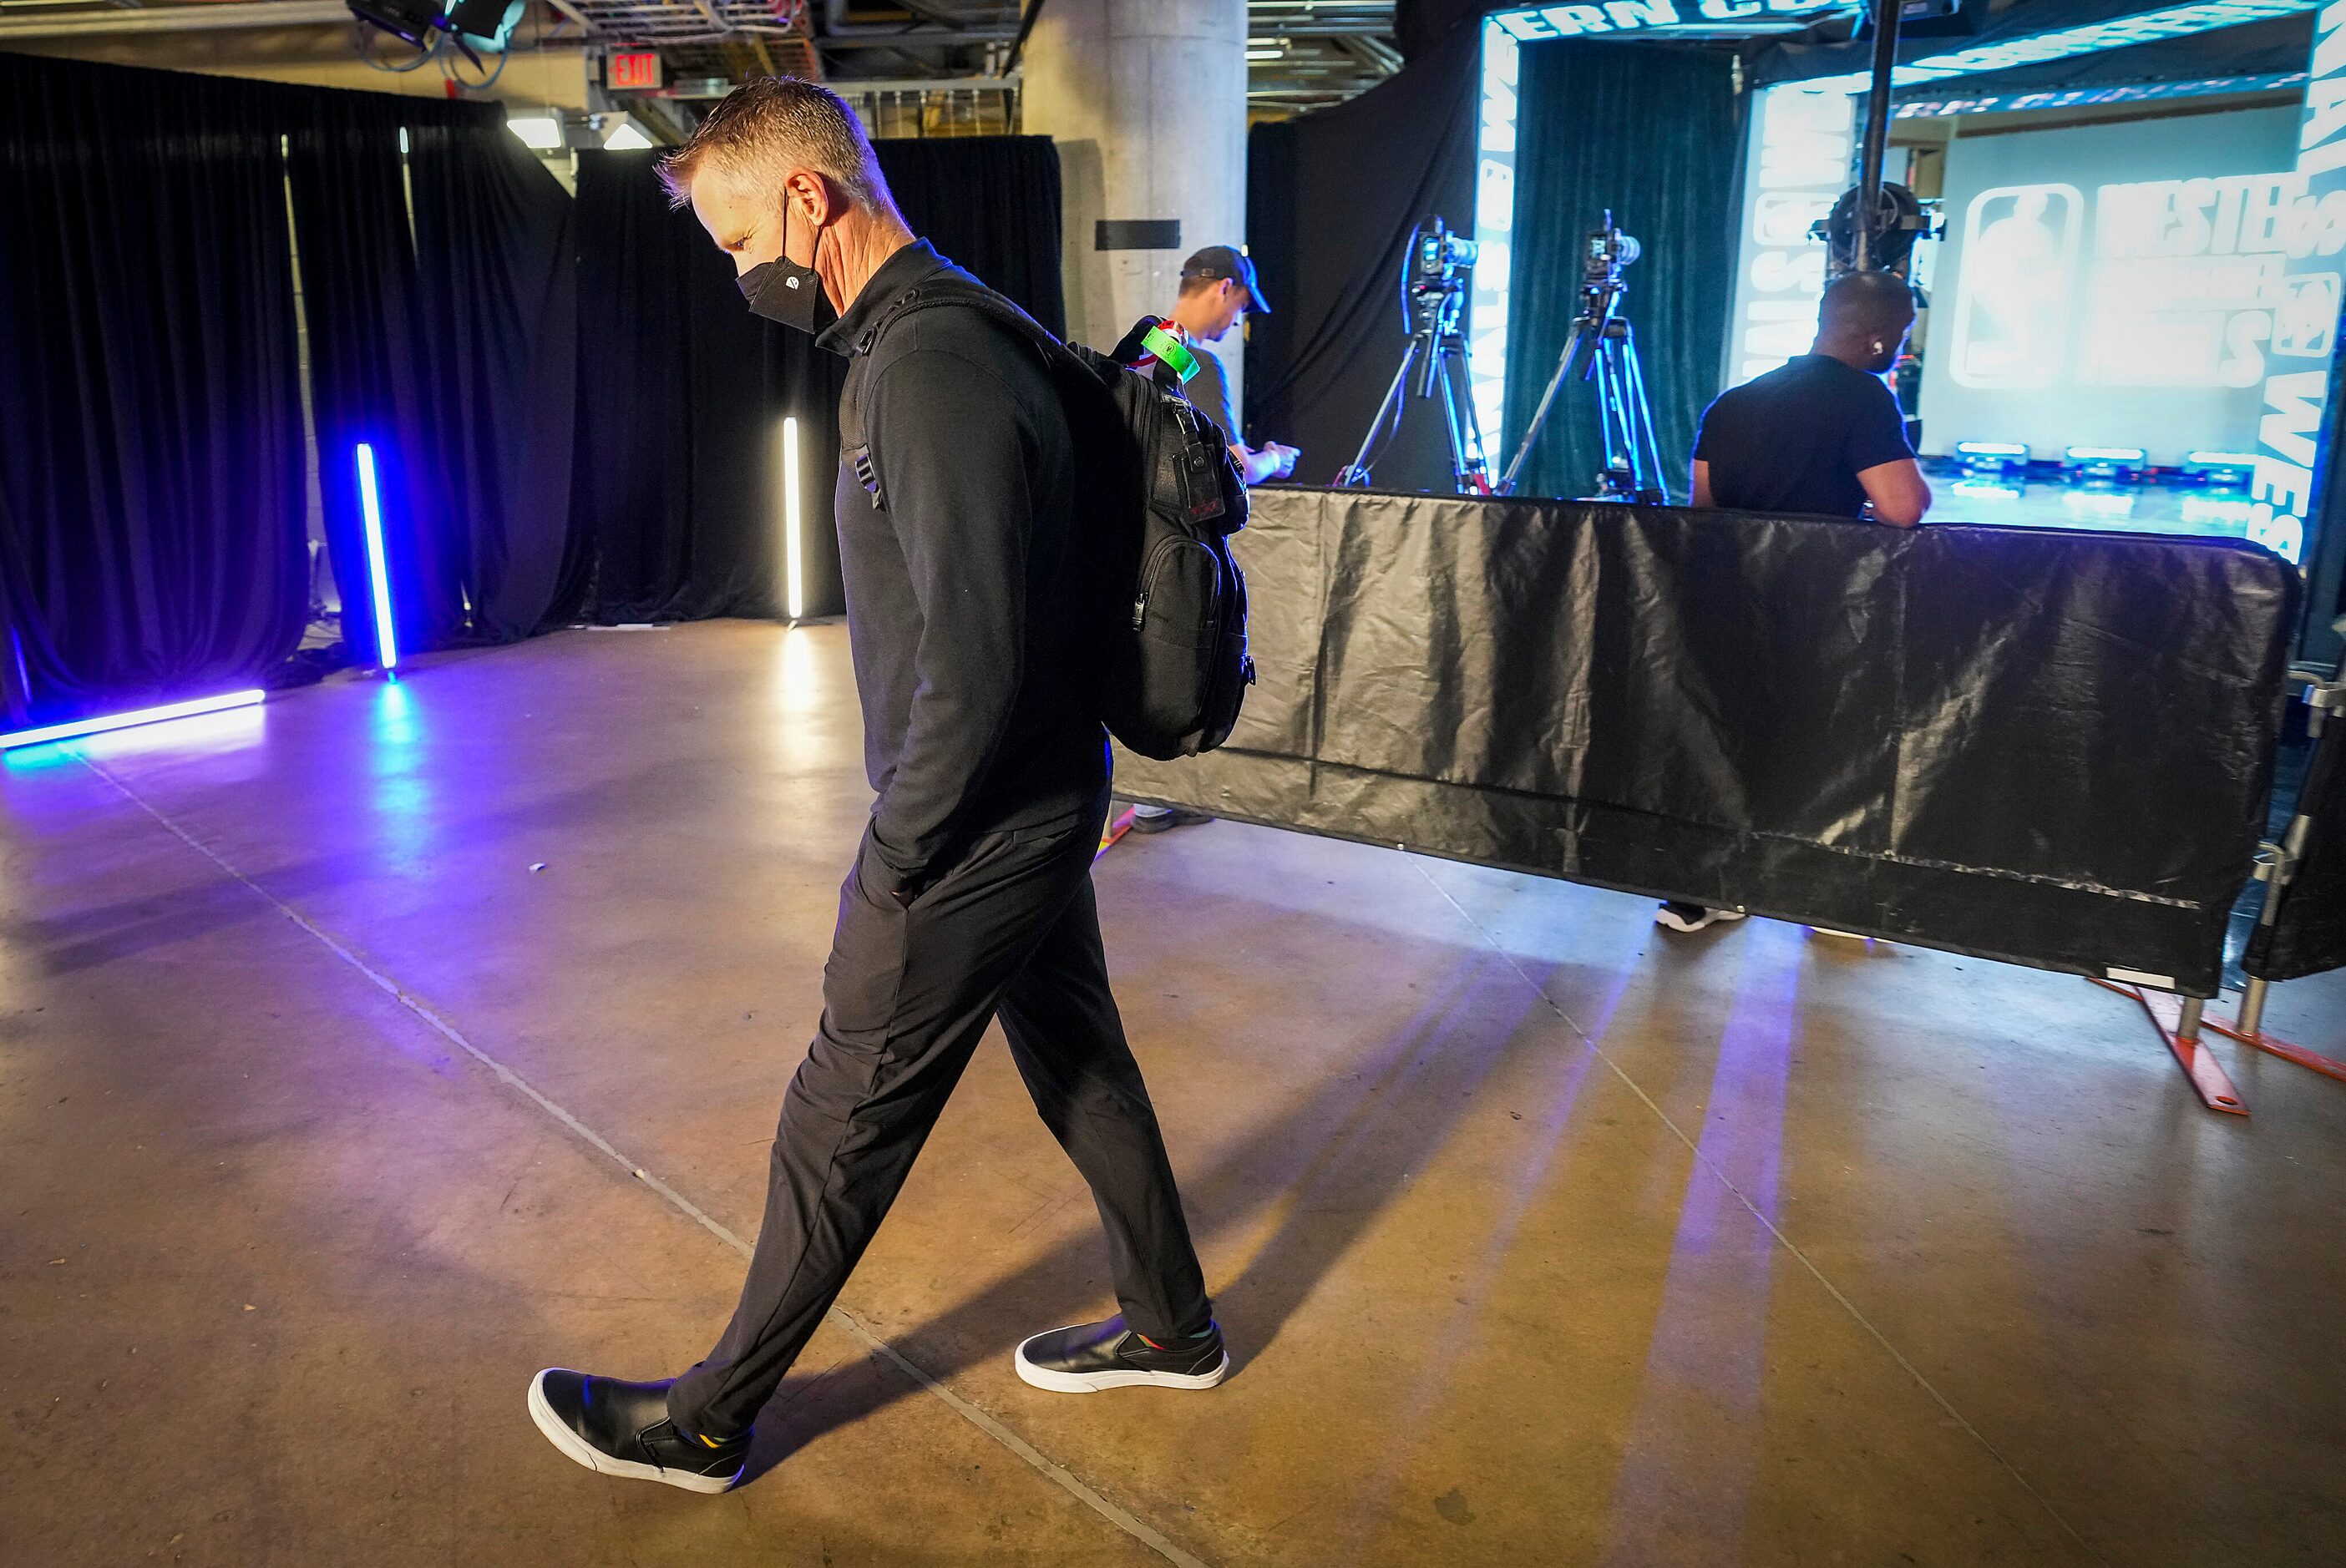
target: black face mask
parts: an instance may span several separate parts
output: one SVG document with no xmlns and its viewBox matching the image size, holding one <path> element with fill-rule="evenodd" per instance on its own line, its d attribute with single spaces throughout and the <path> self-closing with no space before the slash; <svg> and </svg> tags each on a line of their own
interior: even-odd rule
<svg viewBox="0 0 2346 1568">
<path fill-rule="evenodd" d="M 737 280 L 752 314 L 813 334 L 820 334 L 838 319 L 816 270 L 790 260 L 786 250 L 775 260 L 754 267 Z M 784 206 L 784 241 L 787 248 L 790 206 L 786 199 Z"/>
</svg>

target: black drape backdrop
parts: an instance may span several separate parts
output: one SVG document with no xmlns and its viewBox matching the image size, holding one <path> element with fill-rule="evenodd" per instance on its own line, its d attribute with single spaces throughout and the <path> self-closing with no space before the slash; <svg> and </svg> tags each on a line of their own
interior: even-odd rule
<svg viewBox="0 0 2346 1568">
<path fill-rule="evenodd" d="M 1346 104 L 1299 118 L 1258 126 L 1249 138 L 1249 245 L 1275 313 L 1249 321 L 1245 423 L 1251 441 L 1275 439 L 1300 447 L 1299 483 L 1328 484 L 1353 455 L 1408 343 L 1397 294 L 1409 230 L 1428 213 L 1470 233 L 1473 220 L 1473 138 L 1478 58 L 1478 29 L 1464 26 L 1396 76 Z M 1398 437 L 1375 467 L 1380 487 L 1451 488 L 1443 416 L 1433 403 L 1413 403 Z"/>
<path fill-rule="evenodd" d="M 374 445 L 384 506 L 384 553 L 399 593 L 393 601 L 403 647 L 418 647 L 449 638 L 464 626 L 461 575 L 451 519 L 439 502 L 433 463 L 438 425 L 430 366 L 420 351 L 428 329 L 402 178 L 399 107 L 369 97 L 330 121 L 303 127 L 290 137 L 290 160 L 306 314 L 322 512 L 341 603 L 342 631 L 352 648 L 372 648 L 374 630 L 354 453 L 361 441 Z"/>
<path fill-rule="evenodd" d="M 1606 209 L 1644 247 L 1643 258 L 1627 270 L 1626 312 L 1635 332 L 1671 494 L 1685 499 L 1693 440 L 1702 410 L 1719 389 L 1733 276 L 1742 132 L 1730 56 L 1677 46 L 1561 41 L 1522 49 L 1504 449 L 1512 453 L 1552 373 L 1576 312 L 1586 239 Z M 1522 494 L 1589 495 L 1604 457 L 1592 384 L 1566 386 L 1520 484 Z"/>
<path fill-rule="evenodd" d="M 291 133 L 289 153 L 308 323 L 323 508 L 348 639 L 364 648 L 373 636 L 353 459 L 357 442 L 373 443 L 382 476 L 385 542 L 403 647 L 511 641 L 534 632 L 554 599 L 568 527 L 576 321 L 571 202 L 547 171 L 506 132 L 499 107 L 339 94 L 332 110 Z"/>
<path fill-rule="evenodd" d="M 554 599 L 569 524 L 578 317 L 573 203 L 546 168 L 505 129 L 500 106 L 459 104 L 409 123 L 417 246 L 437 414 L 434 454 L 444 515 L 462 522 L 449 540 L 469 606 L 471 639 L 504 643 L 537 630 Z"/>
<path fill-rule="evenodd" d="M 386 473 L 386 542 L 405 647 L 516 638 L 537 627 L 554 596 L 566 536 L 576 321 L 567 199 L 552 176 L 505 132 L 500 107 L 0 56 L 0 592 L 12 656 L 0 660 L 12 714 L 78 711 L 262 679 L 300 640 L 306 601 L 303 463 L 291 236 L 300 240 L 325 521 L 353 645 L 372 642 L 352 446 L 374 441 Z"/>
<path fill-rule="evenodd" d="M 605 623 L 779 614 L 783 493 L 780 459 L 783 418 L 799 419 L 802 565 L 810 616 L 843 608 L 831 513 L 837 448 L 836 400 L 846 365 L 800 334 L 748 314 L 730 264 L 687 212 L 669 209 L 648 153 L 582 153 L 576 178 L 581 420 L 576 463 L 576 527 L 594 548 L 589 613 Z M 887 139 L 875 144 L 882 169 L 913 229 L 1056 331 L 1065 321 L 1059 252 L 1060 195 L 1056 151 L 1046 137 Z"/>
<path fill-rule="evenodd" d="M 734 268 L 688 212 L 672 210 L 656 176 L 652 151 L 581 153 L 576 176 L 579 300 L 584 327 L 576 494 L 579 526 L 597 549 L 592 614 L 608 623 L 778 614 L 782 525 L 780 445 L 783 416 L 801 419 L 802 535 L 811 615 L 841 608 L 830 505 L 836 399 L 845 365 L 801 334 L 749 315 L 734 281 Z"/>
<path fill-rule="evenodd" d="M 306 604 L 301 423 L 279 117 L 247 84 L 0 56 L 0 603 L 11 647 L 0 672 L 14 719 L 247 685 L 298 641 Z"/>
</svg>

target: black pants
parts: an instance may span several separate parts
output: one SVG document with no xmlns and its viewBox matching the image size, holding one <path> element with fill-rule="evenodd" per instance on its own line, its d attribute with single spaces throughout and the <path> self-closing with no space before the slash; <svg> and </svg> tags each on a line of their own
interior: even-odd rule
<svg viewBox="0 0 2346 1568">
<path fill-rule="evenodd" d="M 843 886 L 819 1033 L 785 1096 L 771 1153 L 768 1205 L 741 1299 L 716 1349 L 673 1385 L 668 1411 L 688 1431 L 724 1438 L 750 1426 L 830 1307 L 884 1217 L 988 1023 L 999 1013 L 1016 1065 L 1043 1119 L 1091 1186 L 1107 1237 L 1117 1296 L 1130 1327 L 1159 1340 L 1203 1331 L 1210 1309 L 1158 1123 L 1109 989 L 1089 872 L 1107 801 L 1105 792 L 1092 808 L 1059 821 L 983 836 L 906 910 L 872 883 L 868 841 Z"/>
</svg>

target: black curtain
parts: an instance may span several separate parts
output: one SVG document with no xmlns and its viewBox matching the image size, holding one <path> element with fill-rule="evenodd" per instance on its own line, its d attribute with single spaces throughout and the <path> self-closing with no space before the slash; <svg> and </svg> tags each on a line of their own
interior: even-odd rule
<svg viewBox="0 0 2346 1568">
<path fill-rule="evenodd" d="M 1066 331 L 1061 252 L 1058 238 L 1062 200 L 1060 166 L 1052 138 L 1036 137 L 888 138 L 874 143 L 882 170 L 910 225 L 940 251 L 1015 301 L 1056 334 Z"/>
<path fill-rule="evenodd" d="M 836 400 L 846 365 L 799 332 L 750 316 L 736 287 L 733 262 L 714 246 L 688 211 L 672 210 L 656 176 L 652 151 L 581 153 L 576 172 L 579 309 L 586 347 L 579 359 L 581 416 L 575 489 L 578 523 L 596 548 L 592 616 L 607 623 L 779 615 L 782 418 L 798 417 L 807 613 L 834 614 L 842 607 L 831 520 Z"/>
<path fill-rule="evenodd" d="M 374 443 L 384 483 L 386 543 L 405 647 L 525 636 L 545 618 L 566 558 L 576 322 L 568 198 L 505 130 L 501 107 L 0 56 L 0 601 L 8 633 L 0 671 L 11 711 L 70 711 L 262 679 L 299 643 L 308 598 L 293 240 L 298 239 L 311 351 L 321 502 L 352 644 L 372 641 L 352 447 Z"/>
<path fill-rule="evenodd" d="M 739 294 L 730 260 L 716 249 L 688 211 L 670 210 L 649 153 L 582 152 L 576 179 L 581 424 L 575 467 L 575 524 L 593 547 L 585 611 L 602 623 L 779 615 L 783 535 L 781 438 L 784 417 L 799 420 L 802 565 L 809 616 L 844 609 L 831 514 L 837 460 L 836 403 L 846 364 L 798 332 L 750 316 Z M 1057 331 L 1065 321 L 1059 264 L 1059 184 L 1056 151 L 1046 137 L 889 139 L 875 144 L 882 167 L 913 230 Z"/>
<path fill-rule="evenodd" d="M 290 135 L 290 158 L 309 333 L 323 507 L 348 639 L 363 648 L 373 636 L 353 457 L 358 442 L 373 444 L 380 478 L 386 553 L 403 647 L 515 640 L 535 631 L 556 598 L 568 526 L 577 326 L 571 202 L 547 170 L 505 130 L 499 107 L 342 93 Z"/>
<path fill-rule="evenodd" d="M 0 600 L 9 647 L 0 667 L 13 721 L 248 686 L 299 642 L 306 601 L 302 430 L 279 117 L 246 84 L 0 55 Z"/>
<path fill-rule="evenodd" d="M 1276 439 L 1300 448 L 1297 482 L 1326 484 L 1351 461 L 1409 343 L 1398 291 L 1409 232 L 1427 214 L 1471 234 L 1479 29 L 1462 25 L 1400 74 L 1346 104 L 1292 120 L 1259 125 L 1249 137 L 1249 244 L 1275 313 L 1249 319 L 1245 423 L 1250 442 Z M 1437 406 L 1413 401 L 1397 437 L 1375 466 L 1380 488 L 1450 490 L 1447 434 Z"/>
<path fill-rule="evenodd" d="M 1743 123 L 1731 56 L 1681 46 L 1558 41 L 1522 48 L 1504 449 L 1512 453 L 1554 370 L 1578 306 L 1585 244 L 1606 209 L 1643 247 L 1643 258 L 1627 269 L 1625 312 L 1634 330 L 1670 494 L 1686 498 L 1692 443 L 1702 411 L 1719 386 L 1734 268 Z M 1519 484 L 1522 494 L 1590 495 L 1604 457 L 1593 384 L 1567 384 Z"/>
<path fill-rule="evenodd" d="M 412 648 L 444 643 L 461 634 L 464 623 L 461 560 L 434 468 L 438 423 L 430 366 L 421 352 L 430 318 L 422 293 L 402 169 L 402 106 L 370 97 L 332 118 L 302 127 L 289 135 L 290 161 L 307 327 L 322 514 L 341 605 L 343 636 L 353 649 L 372 649 L 375 636 L 355 453 L 361 442 L 372 445 L 376 457 L 386 559 L 400 646 Z"/>
<path fill-rule="evenodd" d="M 542 163 L 506 131 L 501 106 L 455 103 L 409 121 L 416 246 L 436 415 L 434 454 L 445 515 L 460 524 L 445 533 L 469 606 L 470 640 L 515 641 L 539 629 L 556 596 L 569 526 L 578 333 L 574 202 Z"/>
</svg>

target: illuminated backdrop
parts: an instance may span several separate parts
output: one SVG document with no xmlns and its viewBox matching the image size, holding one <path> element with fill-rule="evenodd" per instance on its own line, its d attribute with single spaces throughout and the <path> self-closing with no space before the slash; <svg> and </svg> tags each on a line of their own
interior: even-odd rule
<svg viewBox="0 0 2346 1568">
<path fill-rule="evenodd" d="M 1948 223 L 1928 329 L 1921 411 L 1926 452 L 1947 453 L 1955 441 L 2016 441 L 2050 458 L 2069 445 L 2141 446 L 2154 463 L 2177 463 L 2192 449 L 2253 450 L 2258 438 L 2268 361 L 2279 345 L 2300 343 L 2286 276 L 2290 216 L 2303 182 L 2292 168 L 2298 112 L 2286 107 L 1956 138 L 1947 148 L 1944 209 Z"/>
</svg>

